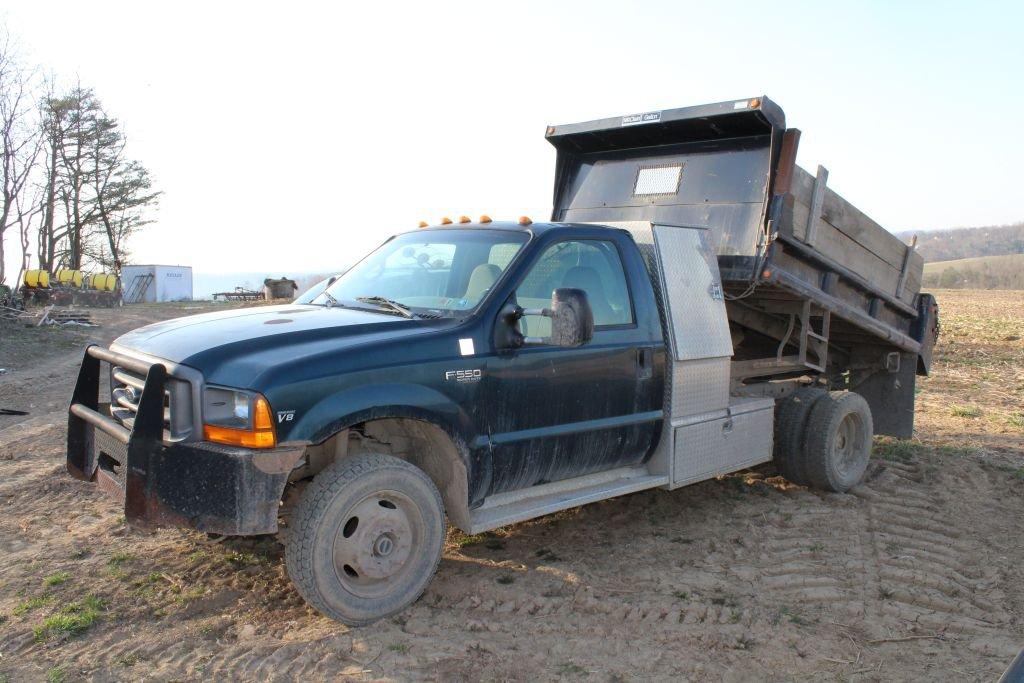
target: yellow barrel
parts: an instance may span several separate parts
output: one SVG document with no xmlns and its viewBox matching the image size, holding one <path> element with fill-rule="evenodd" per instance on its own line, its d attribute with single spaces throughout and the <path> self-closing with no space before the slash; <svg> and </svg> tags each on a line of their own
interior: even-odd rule
<svg viewBox="0 0 1024 683">
<path fill-rule="evenodd" d="M 25 272 L 24 279 L 25 285 L 30 288 L 48 288 L 50 276 L 48 272 L 44 270 L 29 270 Z"/>
<path fill-rule="evenodd" d="M 82 287 L 83 275 L 80 270 L 62 269 L 58 269 L 55 274 L 58 283 L 65 286 Z"/>
</svg>

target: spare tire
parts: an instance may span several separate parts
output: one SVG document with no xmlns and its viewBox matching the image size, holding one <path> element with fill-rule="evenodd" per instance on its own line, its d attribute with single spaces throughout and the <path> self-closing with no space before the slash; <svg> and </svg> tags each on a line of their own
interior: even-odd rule
<svg viewBox="0 0 1024 683">
<path fill-rule="evenodd" d="M 780 474 L 790 482 L 805 486 L 809 485 L 804 466 L 803 444 L 807 420 L 812 408 L 817 401 L 829 393 L 821 387 L 801 387 L 780 402 L 777 411 L 775 422 L 774 447 L 773 457 Z"/>
<path fill-rule="evenodd" d="M 828 491 L 845 492 L 860 483 L 868 464 L 873 438 L 873 421 L 870 408 L 866 400 L 857 393 L 846 391 L 833 391 L 817 400 L 812 407 L 805 426 L 803 446 L 803 471 L 809 485 Z"/>
</svg>

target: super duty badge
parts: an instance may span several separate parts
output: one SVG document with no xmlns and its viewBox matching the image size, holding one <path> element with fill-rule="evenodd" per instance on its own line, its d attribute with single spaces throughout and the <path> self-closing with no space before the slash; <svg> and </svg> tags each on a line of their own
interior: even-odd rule
<svg viewBox="0 0 1024 683">
<path fill-rule="evenodd" d="M 473 382 L 479 382 L 482 378 L 482 369 L 469 369 L 465 370 L 450 370 L 445 373 L 445 381 L 455 381 L 460 383 Z"/>
</svg>

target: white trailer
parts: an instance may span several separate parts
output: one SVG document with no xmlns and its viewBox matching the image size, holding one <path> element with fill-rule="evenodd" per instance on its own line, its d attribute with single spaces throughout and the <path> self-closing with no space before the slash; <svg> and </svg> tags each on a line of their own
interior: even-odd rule
<svg viewBox="0 0 1024 683">
<path fill-rule="evenodd" d="M 193 297 L 192 270 L 190 266 L 148 264 L 150 265 L 129 265 L 122 268 L 121 279 L 124 303 L 148 303 L 182 301 L 191 301 Z"/>
</svg>

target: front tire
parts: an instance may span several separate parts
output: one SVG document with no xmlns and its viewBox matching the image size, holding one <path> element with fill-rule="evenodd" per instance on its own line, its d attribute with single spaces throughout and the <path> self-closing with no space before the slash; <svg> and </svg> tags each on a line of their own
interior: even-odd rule
<svg viewBox="0 0 1024 683">
<path fill-rule="evenodd" d="M 442 500 L 434 484 L 421 470 L 407 462 L 382 454 L 361 454 L 331 464 L 313 479 L 296 506 L 286 544 L 286 568 L 301 597 L 318 611 L 347 625 L 361 626 L 402 611 L 420 596 L 439 565 L 445 534 L 445 520 Z"/>
</svg>

